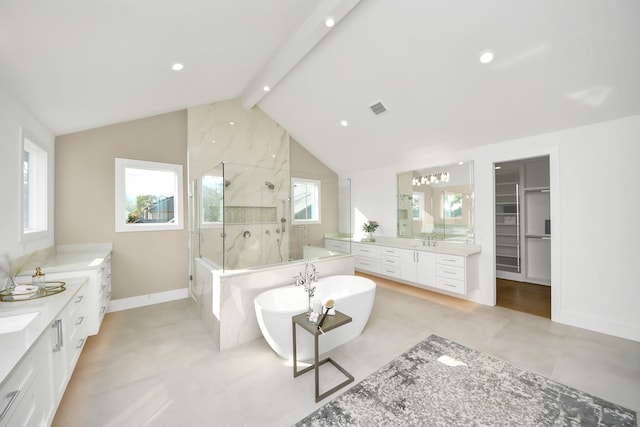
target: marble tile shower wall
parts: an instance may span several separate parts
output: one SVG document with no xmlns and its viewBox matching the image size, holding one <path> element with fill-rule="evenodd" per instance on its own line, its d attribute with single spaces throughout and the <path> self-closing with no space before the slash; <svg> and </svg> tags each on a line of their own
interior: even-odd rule
<svg viewBox="0 0 640 427">
<path fill-rule="evenodd" d="M 188 110 L 188 135 L 189 179 L 194 181 L 221 163 L 225 162 L 224 180 L 229 184 L 225 188 L 225 229 L 226 237 L 224 259 L 225 269 L 235 269 L 275 263 L 288 260 L 289 234 L 281 232 L 280 218 L 284 217 L 288 219 L 290 174 L 290 145 L 289 134 L 273 120 L 256 107 L 249 110 L 243 108 L 238 99 L 193 107 Z M 207 229 L 203 234 L 206 244 L 202 245 L 201 250 L 214 250 L 222 247 L 221 229 Z M 213 253 L 210 259 L 216 259 L 221 255 Z"/>
</svg>

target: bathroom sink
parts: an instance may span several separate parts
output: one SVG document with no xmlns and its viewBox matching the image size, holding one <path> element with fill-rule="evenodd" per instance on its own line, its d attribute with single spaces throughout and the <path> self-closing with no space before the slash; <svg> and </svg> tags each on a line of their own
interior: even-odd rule
<svg viewBox="0 0 640 427">
<path fill-rule="evenodd" d="M 16 332 L 20 331 L 27 327 L 31 321 L 32 321 L 41 313 L 37 312 L 19 313 L 14 312 L 4 313 L 0 313 L 0 334 Z"/>
</svg>

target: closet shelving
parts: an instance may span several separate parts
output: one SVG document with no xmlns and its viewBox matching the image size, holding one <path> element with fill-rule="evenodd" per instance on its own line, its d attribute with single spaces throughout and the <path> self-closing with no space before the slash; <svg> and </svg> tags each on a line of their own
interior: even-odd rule
<svg viewBox="0 0 640 427">
<path fill-rule="evenodd" d="M 496 266 L 498 270 L 514 273 L 521 273 L 520 216 L 520 176 L 519 169 L 503 168 L 497 170 L 495 175 L 496 183 L 495 209 L 496 219 Z"/>
<path fill-rule="evenodd" d="M 524 208 L 524 235 L 526 260 L 525 277 L 527 281 L 543 284 L 550 284 L 551 261 L 550 257 L 551 241 L 550 206 L 549 165 L 548 158 L 542 158 L 523 162 L 524 174 L 523 200 Z"/>
</svg>

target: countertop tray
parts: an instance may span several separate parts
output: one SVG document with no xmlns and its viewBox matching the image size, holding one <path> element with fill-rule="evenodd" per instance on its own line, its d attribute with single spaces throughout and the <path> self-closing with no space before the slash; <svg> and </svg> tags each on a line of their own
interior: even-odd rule
<svg viewBox="0 0 640 427">
<path fill-rule="evenodd" d="M 33 300 L 57 294 L 65 291 L 65 282 L 59 281 L 46 282 L 45 289 L 38 289 L 32 292 L 24 293 L 14 293 L 14 289 L 7 289 L 0 292 L 0 301 L 5 302 L 13 302 Z"/>
</svg>

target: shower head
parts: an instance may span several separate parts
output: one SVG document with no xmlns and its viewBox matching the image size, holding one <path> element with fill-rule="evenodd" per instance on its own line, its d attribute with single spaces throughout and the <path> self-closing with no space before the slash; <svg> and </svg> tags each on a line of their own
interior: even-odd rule
<svg viewBox="0 0 640 427">
<path fill-rule="evenodd" d="M 276 186 L 272 183 L 268 181 L 265 181 L 265 185 L 269 190 L 273 190 L 275 187 Z"/>
</svg>

